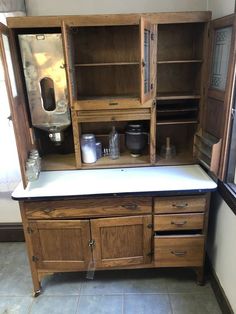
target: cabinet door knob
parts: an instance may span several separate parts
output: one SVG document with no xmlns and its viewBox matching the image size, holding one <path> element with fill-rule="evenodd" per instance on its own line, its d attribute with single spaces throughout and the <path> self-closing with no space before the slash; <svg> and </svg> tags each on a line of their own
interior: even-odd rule
<svg viewBox="0 0 236 314">
<path fill-rule="evenodd" d="M 187 253 L 187 251 L 171 251 L 171 255 L 172 254 L 179 257 L 185 256 Z"/>
<path fill-rule="evenodd" d="M 188 206 L 188 203 L 181 203 L 179 204 L 172 204 L 173 207 L 180 208 L 184 208 Z"/>
<path fill-rule="evenodd" d="M 138 205 L 134 203 L 129 203 L 131 204 L 125 204 L 120 206 L 126 209 L 136 210 L 138 207 Z"/>
</svg>

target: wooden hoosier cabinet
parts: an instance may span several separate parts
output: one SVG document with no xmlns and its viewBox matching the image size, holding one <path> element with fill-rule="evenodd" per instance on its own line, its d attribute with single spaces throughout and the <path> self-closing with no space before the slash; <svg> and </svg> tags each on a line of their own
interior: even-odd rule
<svg viewBox="0 0 236 314">
<path fill-rule="evenodd" d="M 235 63 L 235 15 L 211 22 L 211 12 L 174 13 L 41 17 L 8 18 L 8 27 L 1 26 L 0 44 L 17 143 L 22 177 L 22 183 L 13 194 L 13 198 L 19 200 L 31 268 L 35 294 L 40 293 L 40 282 L 44 275 L 56 272 L 87 270 L 91 264 L 97 269 L 159 267 L 193 267 L 197 272 L 198 282 L 202 283 L 210 197 L 210 192 L 216 189 L 216 184 L 205 172 L 210 172 L 213 177 L 223 179 L 227 165 L 227 143 L 232 102 L 232 91 Z M 38 179 L 32 182 L 28 169 L 30 152 L 34 149 L 38 150 L 41 160 L 41 172 Z M 94 163 L 85 158 L 84 134 L 87 140 L 96 139 L 100 155 Z M 111 159 L 111 131 L 114 127 L 119 136 L 119 158 Z M 11 57 L 5 52 L 9 44 L 11 49 Z M 136 147 L 142 140 L 142 149 Z"/>
</svg>

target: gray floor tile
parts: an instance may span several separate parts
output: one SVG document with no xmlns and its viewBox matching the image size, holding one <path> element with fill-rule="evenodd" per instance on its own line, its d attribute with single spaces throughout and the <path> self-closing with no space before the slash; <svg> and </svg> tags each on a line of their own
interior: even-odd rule
<svg viewBox="0 0 236 314">
<path fill-rule="evenodd" d="M 33 301 L 31 297 L 4 297 L 0 296 L 0 313 L 8 314 L 24 314 L 29 313 L 29 310 L 31 305 Z"/>
<path fill-rule="evenodd" d="M 76 296 L 47 296 L 41 295 L 35 299 L 34 300 L 31 307 L 30 314 L 48 314 L 46 313 L 55 314 L 75 314 L 76 312 L 77 307 L 78 303 L 78 297 Z"/>
<path fill-rule="evenodd" d="M 45 277 L 42 282 L 42 290 L 44 295 L 78 295 L 80 292 L 82 284 L 84 280 L 83 276 L 79 273 L 59 273 L 57 274 L 53 274 L 55 275 Z"/>
<path fill-rule="evenodd" d="M 215 298 L 212 293 L 206 294 L 199 294 L 195 293 L 197 294 L 170 294 L 171 306 L 172 306 L 173 314 L 220 314 L 222 313 Z"/>
<path fill-rule="evenodd" d="M 131 295 L 125 295 L 124 298 L 124 314 L 171 314 L 171 308 L 169 299 L 168 295 L 164 294 L 154 294 L 150 295 L 146 294 L 141 295 L 139 294 L 135 294 Z"/>
<path fill-rule="evenodd" d="M 97 279 L 89 280 L 88 280 L 82 285 L 81 292 L 82 295 L 105 295 L 118 294 L 122 294 L 124 289 L 124 284 L 123 280 L 120 280 L 116 278 L 115 279 L 109 278 L 111 279 L 105 278 L 102 280 Z"/>
<path fill-rule="evenodd" d="M 167 293 L 167 289 L 166 280 L 163 278 L 136 278 L 138 279 L 134 279 L 128 280 L 126 281 L 124 287 L 124 293 L 133 293 L 138 294 L 138 293 L 142 294 L 147 293 L 147 294 L 154 293 Z"/>
<path fill-rule="evenodd" d="M 80 296 L 79 298 L 79 302 L 77 312 L 79 314 L 122 314 L 122 311 L 123 297 L 119 295 L 120 296 L 112 295 L 105 295 L 101 296 L 96 295 L 98 296 Z"/>
<path fill-rule="evenodd" d="M 165 277 L 168 291 L 168 293 L 207 293 L 211 292 L 211 286 L 209 282 L 206 282 L 205 285 L 201 286 L 196 283 L 196 275 L 194 271 L 190 269 L 171 269 L 167 272 Z"/>
</svg>

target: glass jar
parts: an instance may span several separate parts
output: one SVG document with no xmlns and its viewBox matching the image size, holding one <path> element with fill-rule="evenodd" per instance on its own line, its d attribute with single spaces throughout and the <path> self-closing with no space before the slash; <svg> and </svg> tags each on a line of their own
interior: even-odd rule
<svg viewBox="0 0 236 314">
<path fill-rule="evenodd" d="M 38 172 L 37 165 L 35 160 L 28 160 L 26 163 L 26 176 L 28 180 L 29 181 L 31 182 L 37 180 L 38 176 Z"/>
<path fill-rule="evenodd" d="M 109 144 L 110 158 L 113 159 L 118 159 L 120 157 L 119 140 L 119 135 L 115 128 L 113 125 L 111 133 L 109 135 Z"/>
<path fill-rule="evenodd" d="M 95 136 L 92 134 L 83 134 L 81 138 L 81 143 L 82 161 L 85 163 L 92 163 L 96 162 L 97 158 L 96 149 L 96 143 Z"/>
</svg>

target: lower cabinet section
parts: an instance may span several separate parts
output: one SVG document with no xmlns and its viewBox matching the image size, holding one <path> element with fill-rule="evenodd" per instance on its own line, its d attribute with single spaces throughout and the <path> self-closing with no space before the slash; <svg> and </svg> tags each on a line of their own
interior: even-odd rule
<svg viewBox="0 0 236 314">
<path fill-rule="evenodd" d="M 91 268 L 98 270 L 104 269 L 166 267 L 193 267 L 197 273 L 197 279 L 198 283 L 203 283 L 203 270 L 205 251 L 205 244 L 207 231 L 209 199 L 210 193 L 188 196 L 171 196 L 167 197 L 137 196 L 125 197 L 115 196 L 96 198 L 70 199 L 50 201 L 26 201 L 20 202 L 21 212 L 34 286 L 35 295 L 41 292 L 41 281 L 44 276 L 55 272 L 78 271 L 86 271 Z"/>
<path fill-rule="evenodd" d="M 66 270 L 86 270 L 90 262 L 94 263 L 95 267 L 101 268 L 114 267 L 118 267 L 151 263 L 152 224 L 152 215 L 141 216 L 108 218 L 85 220 L 54 220 L 30 222 L 28 229 L 33 249 L 32 260 L 40 270 L 46 269 L 51 271 Z"/>
<path fill-rule="evenodd" d="M 182 267 L 187 266 L 196 267 L 200 267 L 203 265 L 204 257 L 204 236 L 200 235 L 195 235 L 193 236 L 156 236 L 154 240 L 154 258 L 156 267 Z"/>
</svg>

